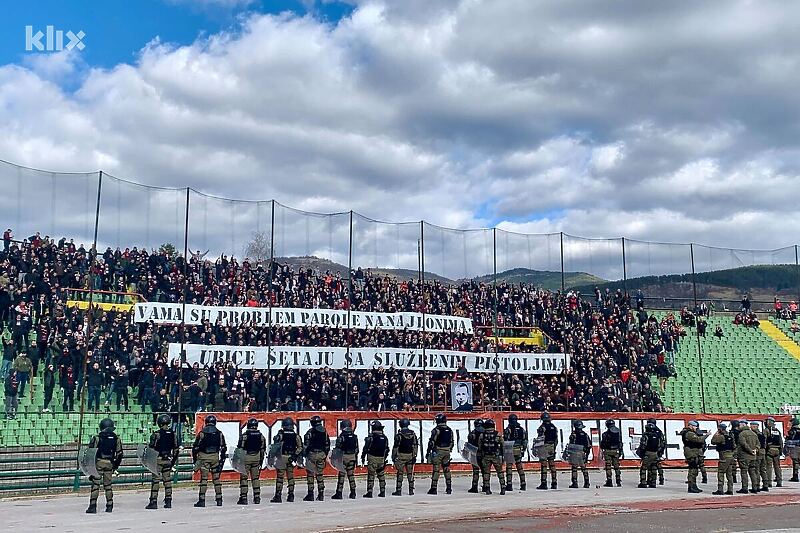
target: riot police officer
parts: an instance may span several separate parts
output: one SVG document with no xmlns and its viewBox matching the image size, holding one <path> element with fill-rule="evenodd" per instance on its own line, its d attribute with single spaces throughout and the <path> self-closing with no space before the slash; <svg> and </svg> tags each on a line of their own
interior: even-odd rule
<svg viewBox="0 0 800 533">
<path fill-rule="evenodd" d="M 506 493 L 506 482 L 503 469 L 504 441 L 502 436 L 496 431 L 494 420 L 490 418 L 483 421 L 483 432 L 479 435 L 478 442 L 478 452 L 481 457 L 481 461 L 483 480 L 483 492 L 489 496 L 491 493 L 490 487 L 491 475 L 491 469 L 494 468 L 499 480 L 501 496 Z"/>
<path fill-rule="evenodd" d="M 658 485 L 664 485 L 664 471 L 662 462 L 666 447 L 666 438 L 660 428 L 658 428 L 656 420 L 650 417 L 647 421 L 660 436 L 661 440 L 661 445 L 658 452 L 658 458 L 656 463 L 656 467 L 658 478 Z"/>
<path fill-rule="evenodd" d="M 484 420 L 480 419 L 476 419 L 473 424 L 473 429 L 469 433 L 467 439 L 469 443 L 475 446 L 478 452 L 480 452 L 478 446 L 480 437 L 484 430 Z M 471 464 L 472 470 L 472 484 L 468 492 L 473 493 L 479 493 L 478 484 L 482 471 L 482 458 L 479 454 L 476 458 L 477 464 Z"/>
<path fill-rule="evenodd" d="M 758 421 L 751 421 L 750 423 L 751 431 L 756 435 L 758 442 L 758 446 L 756 450 L 755 468 L 756 476 L 756 481 L 754 487 L 756 491 L 760 492 L 769 490 L 765 483 L 766 471 L 766 436 L 761 432 Z"/>
<path fill-rule="evenodd" d="M 436 415 L 435 420 L 437 425 L 431 433 L 427 446 L 426 457 L 432 464 L 432 471 L 431 486 L 427 494 L 436 495 L 440 470 L 444 475 L 446 486 L 446 493 L 451 495 L 452 491 L 451 473 L 450 468 L 451 454 L 454 444 L 454 439 L 452 429 L 447 426 L 447 420 L 445 415 L 440 413 Z"/>
<path fill-rule="evenodd" d="M 733 434 L 727 431 L 727 424 L 723 423 L 719 423 L 717 433 L 711 438 L 711 444 L 715 445 L 719 456 L 717 476 L 718 474 L 718 484 L 717 491 L 713 492 L 714 495 L 733 495 L 733 486 L 734 482 L 733 473 L 735 466 L 734 452 L 736 447 L 735 440 Z M 727 479 L 727 491 L 723 492 L 725 481 Z"/>
<path fill-rule="evenodd" d="M 210 415 L 205 418 L 205 425 L 196 438 L 192 448 L 192 455 L 196 470 L 200 470 L 199 493 L 198 500 L 193 507 L 205 507 L 205 499 L 207 488 L 207 478 L 211 477 L 214 487 L 217 506 L 222 506 L 222 488 L 220 480 L 220 476 L 226 456 L 227 448 L 224 436 L 216 427 L 217 421 L 215 415 Z"/>
<path fill-rule="evenodd" d="M 371 427 L 372 433 L 366 437 L 361 459 L 363 463 L 367 465 L 367 490 L 363 497 L 368 498 L 373 498 L 373 489 L 375 477 L 377 476 L 380 490 L 378 497 L 385 497 L 385 470 L 386 462 L 389 452 L 389 446 L 388 439 L 383 432 L 383 425 L 378 421 L 373 421 Z"/>
<path fill-rule="evenodd" d="M 157 509 L 157 502 L 160 482 L 164 484 L 164 508 L 171 508 L 172 498 L 172 472 L 177 462 L 179 454 L 179 447 L 176 434 L 171 428 L 171 416 L 162 412 L 157 419 L 157 424 L 159 429 L 151 434 L 148 446 L 158 454 L 157 463 L 158 474 L 152 474 L 149 502 L 145 509 Z"/>
<path fill-rule="evenodd" d="M 800 419 L 793 417 L 790 422 L 791 426 L 786 436 L 786 441 L 800 441 Z M 800 481 L 798 475 L 800 468 L 800 456 L 796 455 L 791 458 L 792 462 L 792 477 L 788 480 L 791 482 L 796 482 Z"/>
<path fill-rule="evenodd" d="M 260 473 L 266 451 L 266 440 L 264 436 L 258 428 L 258 421 L 254 418 L 250 418 L 247 423 L 245 432 L 241 434 L 236 447 L 245 451 L 244 466 L 247 473 L 245 474 L 240 473 L 240 497 L 236 504 L 243 505 L 248 505 L 248 475 L 251 482 L 253 493 L 253 504 L 260 504 Z"/>
<path fill-rule="evenodd" d="M 663 433 L 657 426 L 655 419 L 649 419 L 646 424 L 645 429 L 636 452 L 636 455 L 641 459 L 640 470 L 640 482 L 637 488 L 656 488 L 656 482 L 658 463 L 665 447 L 665 441 Z"/>
<path fill-rule="evenodd" d="M 547 412 L 543 412 L 540 417 L 542 423 L 537 430 L 537 435 L 544 438 L 544 446 L 542 453 L 539 457 L 540 464 L 541 484 L 536 488 L 540 490 L 547 490 L 547 472 L 550 471 L 551 482 L 550 489 L 557 489 L 557 474 L 555 466 L 555 458 L 556 448 L 558 441 L 558 431 L 555 425 L 551 421 L 551 415 Z"/>
<path fill-rule="evenodd" d="M 306 476 L 308 492 L 302 501 L 314 501 L 314 481 L 316 477 L 317 491 L 317 501 L 324 501 L 324 476 L 323 472 L 330 447 L 330 439 L 324 427 L 321 417 L 317 416 L 313 416 L 310 421 L 311 427 L 304 436 L 304 448 L 303 453 L 306 459 Z"/>
<path fill-rule="evenodd" d="M 615 424 L 614 420 L 606 420 L 606 430 L 601 434 L 600 447 L 604 457 L 606 480 L 605 487 L 612 487 L 612 467 L 614 472 L 617 487 L 621 487 L 621 478 L 620 459 L 624 459 L 624 452 L 621 433 Z"/>
<path fill-rule="evenodd" d="M 732 469 L 733 482 L 737 483 L 738 472 L 738 468 L 739 448 L 738 442 L 739 435 L 742 429 L 741 425 L 739 420 L 731 420 L 731 428 L 730 432 L 733 438 L 734 442 L 734 450 L 733 457 L 734 463 Z"/>
<path fill-rule="evenodd" d="M 342 420 L 340 424 L 341 432 L 337 438 L 334 447 L 341 451 L 345 470 L 338 473 L 336 491 L 332 498 L 337 500 L 342 499 L 342 493 L 344 485 L 345 476 L 347 477 L 350 488 L 349 499 L 356 499 L 356 483 L 354 473 L 357 461 L 359 449 L 358 439 L 353 430 L 351 420 Z"/>
<path fill-rule="evenodd" d="M 295 426 L 293 420 L 287 417 L 282 421 L 281 428 L 275 438 L 275 446 L 279 447 L 280 460 L 278 461 L 276 478 L 275 493 L 274 497 L 269 501 L 272 503 L 281 503 L 282 499 L 282 489 L 285 476 L 288 485 L 287 502 L 293 502 L 295 482 L 294 477 L 294 469 L 297 458 L 302 452 L 303 446 L 301 438 L 294 430 Z"/>
<path fill-rule="evenodd" d="M 687 477 L 689 493 L 699 493 L 703 492 L 697 485 L 697 480 L 699 468 L 699 458 L 702 454 L 705 443 L 705 437 L 700 434 L 699 429 L 699 422 L 692 420 L 687 425 L 680 433 L 682 440 L 685 459 L 687 463 L 688 469 Z"/>
<path fill-rule="evenodd" d="M 766 457 L 765 464 L 764 479 L 768 488 L 772 488 L 773 472 L 776 487 L 782 487 L 782 474 L 780 458 L 784 444 L 781 432 L 776 427 L 774 417 L 768 417 L 765 421 L 765 449 Z"/>
<path fill-rule="evenodd" d="M 526 491 L 526 483 L 525 474 L 522 461 L 522 457 L 528 445 L 527 433 L 525 429 L 519 424 L 517 415 L 512 413 L 508 417 L 508 425 L 504 431 L 503 438 L 505 442 L 509 442 L 513 441 L 513 465 L 510 461 L 506 465 L 506 491 L 513 491 L 512 475 L 515 466 L 519 477 L 521 491 Z"/>
<path fill-rule="evenodd" d="M 740 430 L 738 440 L 738 460 L 740 469 L 742 488 L 736 492 L 743 494 L 758 492 L 756 461 L 759 447 L 759 441 L 757 435 L 749 428 L 746 420 L 740 421 Z M 752 487 L 748 491 L 748 478 Z"/>
<path fill-rule="evenodd" d="M 403 475 L 407 476 L 409 491 L 409 495 L 414 495 L 414 467 L 418 453 L 419 447 L 418 438 L 416 433 L 410 429 L 410 419 L 404 418 L 399 421 L 400 430 L 395 436 L 392 452 L 392 460 L 396 470 L 396 490 L 391 494 L 399 497 L 402 493 Z"/>
<path fill-rule="evenodd" d="M 573 430 L 569 438 L 569 444 L 575 444 L 583 447 L 582 455 L 577 462 L 571 461 L 571 484 L 569 488 L 578 488 L 577 477 L 577 471 L 580 467 L 584 481 L 583 488 L 589 488 L 590 484 L 588 470 L 586 466 L 591 448 L 591 441 L 589 435 L 583 430 L 584 426 L 583 422 L 576 419 L 573 423 Z"/>
<path fill-rule="evenodd" d="M 113 510 L 113 497 L 112 478 L 113 474 L 120 466 L 123 456 L 122 441 L 115 433 L 115 423 L 109 418 L 104 418 L 99 425 L 99 433 L 90 439 L 89 448 L 96 448 L 97 452 L 95 465 L 99 477 L 90 476 L 91 488 L 89 505 L 85 513 L 92 514 L 97 513 L 96 504 L 99 494 L 101 482 L 105 492 L 106 504 L 105 511 L 110 514 Z"/>
</svg>

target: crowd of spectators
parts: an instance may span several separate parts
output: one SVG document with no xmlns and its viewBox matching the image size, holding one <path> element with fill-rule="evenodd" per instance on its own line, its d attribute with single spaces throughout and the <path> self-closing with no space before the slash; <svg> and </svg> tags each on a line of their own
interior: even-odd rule
<svg viewBox="0 0 800 533">
<path fill-rule="evenodd" d="M 474 404 L 522 410 L 657 411 L 666 410 L 650 379 L 653 375 L 669 377 L 673 355 L 686 331 L 672 314 L 660 320 L 646 311 L 640 293 L 634 300 L 620 291 L 595 291 L 594 297 L 583 297 L 575 291 L 550 291 L 527 284 L 500 283 L 495 294 L 493 284 L 471 281 L 449 284 L 379 276 L 358 268 L 352 274 L 352 286 L 340 273 L 241 260 L 223 255 L 215 259 L 193 253 L 188 261 L 165 250 L 107 249 L 94 260 L 88 248 L 65 238 L 57 241 L 37 234 L 21 242 L 6 238 L 0 258 L 0 327 L 4 349 L 0 377 L 23 402 L 32 402 L 34 385 L 43 389 L 43 409 L 76 410 L 85 391 L 87 409 L 141 409 L 163 412 L 294 410 L 408 410 L 444 405 L 447 382 L 454 373 L 376 368 L 371 370 L 295 369 L 250 370 L 222 363 L 206 367 L 167 361 L 167 343 L 181 341 L 204 344 L 255 345 L 423 347 L 493 353 L 540 350 L 535 344 L 496 344 L 491 327 L 496 316 L 499 331 L 520 334 L 538 326 L 549 340 L 546 351 L 570 354 L 571 367 L 557 375 L 469 374 L 474 383 Z M 136 292 L 148 301 L 182 302 L 210 305 L 318 308 L 389 312 L 412 311 L 470 317 L 475 328 L 472 334 L 409 331 L 235 326 L 205 323 L 191 326 L 134 324 L 130 312 L 95 310 L 90 320 L 87 311 L 66 304 L 67 297 L 90 287 L 97 291 Z"/>
</svg>

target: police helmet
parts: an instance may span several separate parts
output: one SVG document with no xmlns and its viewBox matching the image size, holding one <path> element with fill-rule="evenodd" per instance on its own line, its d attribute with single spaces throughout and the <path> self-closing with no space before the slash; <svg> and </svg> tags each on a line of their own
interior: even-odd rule
<svg viewBox="0 0 800 533">
<path fill-rule="evenodd" d="M 615 427 L 615 421 L 613 420 L 607 420 L 606 423 L 606 427 L 609 428 Z"/>
<path fill-rule="evenodd" d="M 473 420 L 473 424 L 475 429 L 482 428 L 484 427 L 484 420 L 480 418 Z"/>
<path fill-rule="evenodd" d="M 495 423 L 494 419 L 490 418 L 486 418 L 488 419 L 483 420 L 482 425 L 484 429 L 494 429 L 495 427 Z"/>
<path fill-rule="evenodd" d="M 771 426 L 775 424 L 775 420 L 774 417 L 769 417 L 765 420 L 765 424 L 768 426 Z"/>
<path fill-rule="evenodd" d="M 115 429 L 115 424 L 113 420 L 109 418 L 105 418 L 99 423 L 99 428 L 101 432 L 113 432 Z"/>
<path fill-rule="evenodd" d="M 517 415 L 513 413 L 508 416 L 508 420 L 509 424 L 517 424 L 518 420 L 518 416 Z"/>
<path fill-rule="evenodd" d="M 790 422 L 792 427 L 800 425 L 800 419 L 796 418 L 792 418 Z"/>
<path fill-rule="evenodd" d="M 157 421 L 157 426 L 161 428 L 161 427 L 165 427 L 170 425 L 171 423 L 171 418 L 168 414 L 164 413 L 163 413 L 158 416 Z"/>
<path fill-rule="evenodd" d="M 345 430 L 352 429 L 352 422 L 349 420 L 345 419 L 340 422 L 340 430 L 344 431 Z"/>
<path fill-rule="evenodd" d="M 310 419 L 310 423 L 312 427 L 315 427 L 322 424 L 322 420 L 320 416 L 316 415 Z"/>
<path fill-rule="evenodd" d="M 446 423 L 447 419 L 446 415 L 442 413 L 436 414 L 435 421 L 437 424 L 441 424 Z"/>
<path fill-rule="evenodd" d="M 205 419 L 205 424 L 211 426 L 216 426 L 217 420 L 215 416 L 213 415 L 207 415 Z"/>
<path fill-rule="evenodd" d="M 294 421 L 289 417 L 285 418 L 284 418 L 281 425 L 282 429 L 286 430 L 290 430 L 294 429 Z"/>
<path fill-rule="evenodd" d="M 399 421 L 399 426 L 402 428 L 408 428 L 410 425 L 410 421 L 408 418 L 404 418 Z"/>
<path fill-rule="evenodd" d="M 550 413 L 546 411 L 541 414 L 540 419 L 545 422 L 549 422 L 551 419 Z"/>
<path fill-rule="evenodd" d="M 724 422 L 720 422 L 718 425 L 718 428 L 722 430 L 726 430 L 728 425 Z"/>
<path fill-rule="evenodd" d="M 248 419 L 247 424 L 247 429 L 255 430 L 258 426 L 258 420 L 255 418 L 252 418 L 252 417 Z"/>
<path fill-rule="evenodd" d="M 692 420 L 688 422 L 688 426 L 691 427 L 699 428 L 699 424 L 697 421 L 693 420 Z"/>
<path fill-rule="evenodd" d="M 582 429 L 584 426 L 583 422 L 579 420 L 575 420 L 572 424 L 574 429 Z"/>
<path fill-rule="evenodd" d="M 734 428 L 738 428 L 740 425 L 740 421 L 738 420 L 732 420 L 731 423 L 731 427 Z"/>
<path fill-rule="evenodd" d="M 376 420 L 372 422 L 371 427 L 373 431 L 380 430 L 382 430 L 384 426 L 382 425 L 380 421 Z"/>
<path fill-rule="evenodd" d="M 657 423 L 655 418 L 648 418 L 647 420 L 647 424 L 650 425 L 655 426 Z"/>
</svg>

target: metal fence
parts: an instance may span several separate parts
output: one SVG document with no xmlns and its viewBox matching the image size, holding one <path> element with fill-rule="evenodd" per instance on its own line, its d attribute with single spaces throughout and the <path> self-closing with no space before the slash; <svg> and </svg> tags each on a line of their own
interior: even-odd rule
<svg viewBox="0 0 800 533">
<path fill-rule="evenodd" d="M 102 252 L 107 248 L 145 247 L 152 250 L 169 244 L 178 252 L 207 252 L 211 259 L 221 255 L 309 264 L 343 274 L 360 267 L 403 277 L 451 282 L 477 278 L 483 281 L 529 282 L 551 290 L 577 290 L 591 298 L 594 288 L 639 292 L 669 308 L 700 300 L 717 303 L 720 308 L 735 309 L 742 295 L 748 293 L 757 310 L 771 308 L 775 295 L 791 301 L 800 298 L 800 269 L 798 265 L 798 244 L 770 250 L 731 249 L 692 243 L 649 242 L 625 238 L 597 239 L 560 233 L 524 235 L 499 228 L 467 229 L 446 228 L 423 221 L 393 222 L 379 221 L 355 212 L 317 213 L 300 210 L 275 201 L 235 200 L 210 195 L 187 188 L 152 187 L 121 179 L 101 171 L 88 173 L 60 173 L 35 170 L 0 161 L 0 180 L 5 194 L 0 195 L 0 212 L 5 223 L 20 241 L 38 233 L 57 239 L 64 237 Z M 296 258 L 317 258 L 302 263 Z"/>
</svg>

